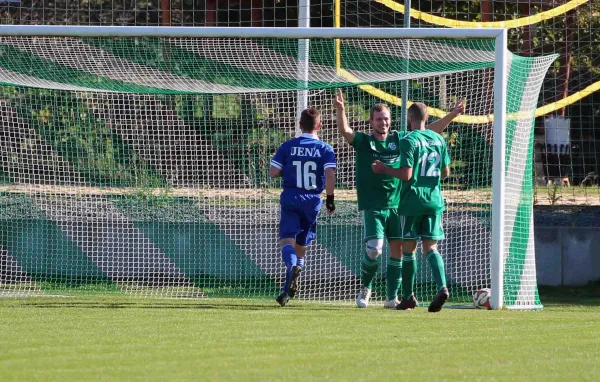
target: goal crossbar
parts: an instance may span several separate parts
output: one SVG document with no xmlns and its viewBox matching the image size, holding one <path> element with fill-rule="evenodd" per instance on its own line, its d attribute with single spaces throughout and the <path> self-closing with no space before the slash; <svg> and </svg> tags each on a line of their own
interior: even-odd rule
<svg viewBox="0 0 600 382">
<path fill-rule="evenodd" d="M 172 38 L 268 38 L 291 39 L 313 39 L 317 38 L 334 39 L 436 39 L 462 39 L 471 38 L 490 39 L 501 37 L 505 30 L 501 28 L 480 29 L 412 28 L 350 28 L 306 27 L 292 28 L 270 27 L 174 27 L 112 26 L 61 26 L 39 25 L 1 25 L 0 30 L 0 36 L 60 37 L 149 37 Z"/>
</svg>

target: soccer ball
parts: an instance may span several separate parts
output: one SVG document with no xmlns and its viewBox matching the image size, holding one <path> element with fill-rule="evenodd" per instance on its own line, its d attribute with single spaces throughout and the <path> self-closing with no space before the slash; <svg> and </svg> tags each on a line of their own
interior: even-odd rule
<svg viewBox="0 0 600 382">
<path fill-rule="evenodd" d="M 473 296 L 473 305 L 478 309 L 491 309 L 490 301 L 491 291 L 489 288 L 484 288 L 476 291 Z"/>
</svg>

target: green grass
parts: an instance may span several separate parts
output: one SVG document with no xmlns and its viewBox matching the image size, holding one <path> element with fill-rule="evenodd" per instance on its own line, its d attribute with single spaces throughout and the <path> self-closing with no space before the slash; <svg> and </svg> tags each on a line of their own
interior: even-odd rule
<svg viewBox="0 0 600 382">
<path fill-rule="evenodd" d="M 229 299 L 171 300 L 132 299 L 124 296 L 63 298 L 0 299 L 0 381 L 55 380 L 237 380 L 450 380 L 596 380 L 600 371 L 598 348 L 600 341 L 600 297 L 592 293 L 574 298 L 569 290 L 558 293 L 558 298 L 543 296 L 546 307 L 541 311 L 518 312 L 445 309 L 438 314 L 429 314 L 424 307 L 411 312 L 389 311 L 377 306 L 362 310 L 349 305 L 330 305 L 293 301 L 285 308 L 276 307 L 274 301 Z"/>
</svg>

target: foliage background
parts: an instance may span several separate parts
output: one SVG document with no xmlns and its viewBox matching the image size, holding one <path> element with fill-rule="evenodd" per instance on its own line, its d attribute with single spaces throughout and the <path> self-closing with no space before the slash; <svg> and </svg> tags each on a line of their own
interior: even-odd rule
<svg viewBox="0 0 600 382">
<path fill-rule="evenodd" d="M 197 26 L 204 25 L 235 26 L 297 26 L 298 2 L 291 0 L 235 0 L 231 1 L 191 0 L 23 0 L 19 2 L 0 2 L 0 24 L 97 25 Z M 510 50 L 523 55 L 561 54 L 546 77 L 539 103 L 540 107 L 561 99 L 566 95 L 573 94 L 600 80 L 600 1 L 589 1 L 574 10 L 529 27 L 510 29 Z M 536 176 L 540 185 L 552 177 L 569 176 L 572 185 L 578 185 L 587 178 L 586 186 L 596 186 L 588 198 L 591 203 L 600 200 L 597 175 L 600 171 L 600 92 L 596 92 L 554 114 L 564 114 L 571 122 L 571 144 L 567 153 L 561 156 L 547 151 L 544 132 L 544 116 L 536 121 Z M 251 149 L 257 144 L 255 130 L 265 126 L 241 126 L 232 122 L 247 110 L 244 99 L 219 100 L 178 97 L 176 101 L 170 103 L 174 113 L 191 123 L 207 123 L 215 126 L 214 145 L 236 150 Z M 79 122 L 71 122 L 55 131 L 56 136 L 45 138 L 60 145 L 61 139 L 67 139 L 80 151 L 94 152 L 96 157 L 91 162 L 108 163 L 119 172 L 115 176 L 125 179 L 136 179 L 136 174 L 127 174 L 122 163 L 127 154 L 123 152 L 124 146 L 110 137 L 99 142 L 85 142 L 69 132 L 75 125 L 88 124 L 91 117 L 83 113 L 81 100 L 74 100 L 60 107 L 61 112 L 50 121 L 44 119 L 45 110 L 27 109 L 31 102 L 20 102 L 19 114 L 45 132 L 53 124 L 66 124 L 66 116 L 75 117 Z M 452 0 L 432 1 L 414 0 L 411 8 L 450 19 L 471 21 L 512 20 L 556 7 L 565 1 L 518 0 L 490 1 L 458 1 Z M 347 0 L 342 2 L 341 26 L 403 26 L 403 16 L 374 1 Z M 311 5 L 311 26 L 334 27 L 334 0 L 312 0 Z M 455 145 L 466 144 L 472 137 L 449 131 Z M 248 175 L 264 162 L 264 158 L 255 163 L 240 164 Z M 5 88 L 2 96 L 14 101 L 19 92 Z M 214 106 L 228 101 L 235 104 L 224 113 Z M 430 27 L 434 26 L 413 18 L 411 27 Z M 92 176 L 98 183 L 104 182 L 102 171 Z M 231 138 L 232 129 L 249 132 Z M 147 165 L 134 157 L 136 169 Z M 263 175 L 259 173 L 257 181 L 263 183 Z M 558 192 L 571 192 L 565 189 Z"/>
</svg>

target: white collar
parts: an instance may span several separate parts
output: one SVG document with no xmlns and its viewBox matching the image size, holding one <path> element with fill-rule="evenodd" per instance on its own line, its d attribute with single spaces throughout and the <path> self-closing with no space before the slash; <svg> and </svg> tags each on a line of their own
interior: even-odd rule
<svg viewBox="0 0 600 382">
<path fill-rule="evenodd" d="M 303 133 L 299 136 L 302 137 L 316 139 L 318 140 L 319 139 L 317 135 L 316 134 L 308 133 Z"/>
</svg>

